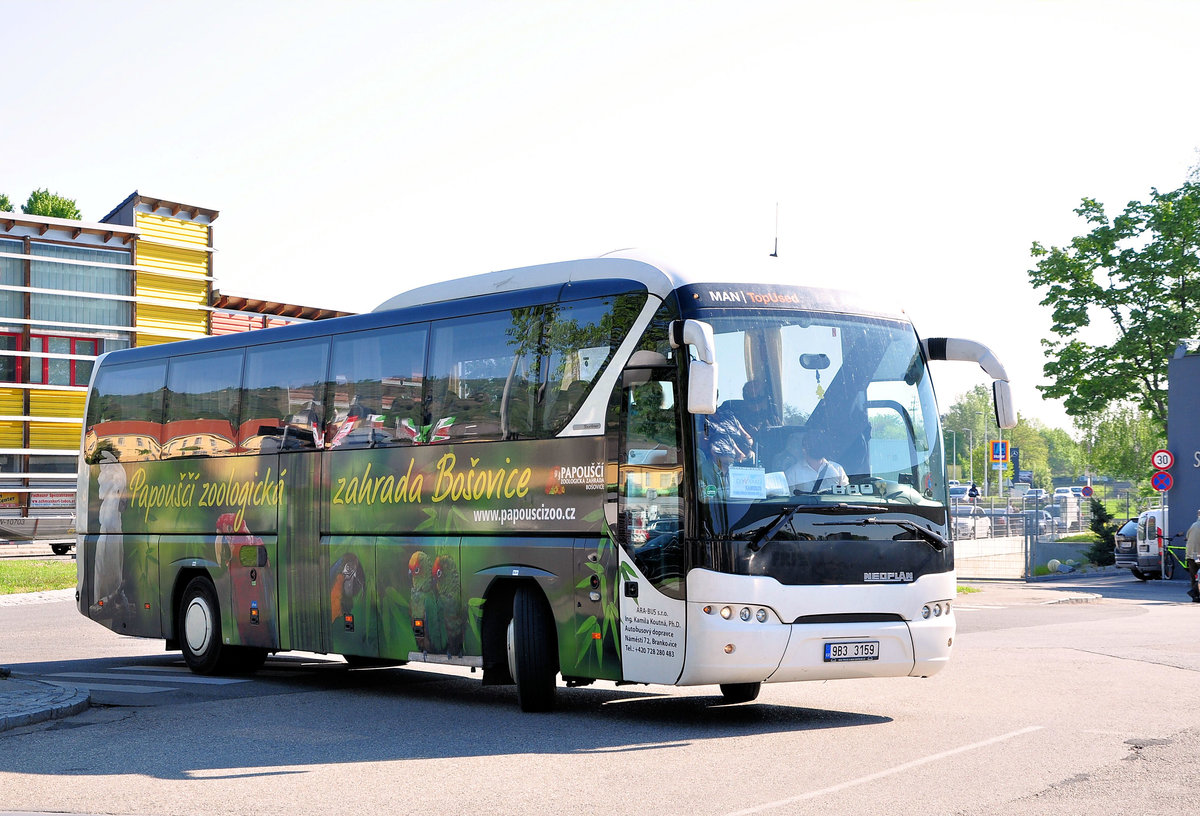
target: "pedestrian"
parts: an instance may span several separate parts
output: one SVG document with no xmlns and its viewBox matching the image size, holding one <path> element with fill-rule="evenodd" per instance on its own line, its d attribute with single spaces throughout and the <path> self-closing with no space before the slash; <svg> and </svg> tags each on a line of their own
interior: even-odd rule
<svg viewBox="0 0 1200 816">
<path fill-rule="evenodd" d="M 1200 589 L 1197 576 L 1200 569 L 1200 510 L 1197 510 L 1197 519 L 1187 530 L 1186 541 L 1185 562 L 1190 576 L 1190 587 L 1188 593 L 1191 597 L 1193 603 L 1200 603 Z"/>
</svg>

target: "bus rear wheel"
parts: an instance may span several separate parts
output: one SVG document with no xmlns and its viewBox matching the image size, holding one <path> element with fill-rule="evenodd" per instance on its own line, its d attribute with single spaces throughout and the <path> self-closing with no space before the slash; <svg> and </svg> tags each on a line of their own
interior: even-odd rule
<svg viewBox="0 0 1200 816">
<path fill-rule="evenodd" d="M 528 712 L 540 712 L 553 710 L 556 695 L 557 657 L 556 633 L 552 616 L 546 601 L 539 591 L 530 587 L 521 587 L 516 590 L 513 602 L 513 618 L 509 625 L 507 640 L 509 669 L 517 686 L 518 698 L 521 709 Z"/>
<path fill-rule="evenodd" d="M 759 694 L 761 687 L 761 682 L 753 682 L 749 683 L 721 684 L 720 688 L 725 704 L 733 704 L 749 702 L 755 700 Z"/>
<path fill-rule="evenodd" d="M 177 637 L 185 662 L 192 671 L 199 674 L 213 674 L 219 669 L 222 656 L 222 641 L 219 605 L 214 587 L 208 577 L 195 577 L 187 585 L 182 595 L 177 616 Z"/>
</svg>

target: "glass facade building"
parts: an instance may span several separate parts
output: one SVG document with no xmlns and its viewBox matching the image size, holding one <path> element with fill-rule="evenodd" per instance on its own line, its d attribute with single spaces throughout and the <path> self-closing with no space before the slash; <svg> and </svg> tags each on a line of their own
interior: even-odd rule
<svg viewBox="0 0 1200 816">
<path fill-rule="evenodd" d="M 213 227 L 218 211 L 134 193 L 97 223 L 0 211 L 0 539 L 69 539 L 73 534 L 75 487 L 85 395 L 95 358 L 106 351 L 263 327 L 340 314 L 262 300 L 224 297 L 213 288 Z"/>
</svg>

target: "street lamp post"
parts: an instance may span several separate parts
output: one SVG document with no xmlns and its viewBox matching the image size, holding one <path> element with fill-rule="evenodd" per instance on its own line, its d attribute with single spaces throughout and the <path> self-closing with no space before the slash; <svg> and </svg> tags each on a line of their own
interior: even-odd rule
<svg viewBox="0 0 1200 816">
<path fill-rule="evenodd" d="M 974 446 L 973 433 L 973 429 L 969 428 L 963 431 L 970 434 L 969 440 L 970 450 L 970 481 L 974 484 L 973 455 Z"/>
<path fill-rule="evenodd" d="M 985 484 L 983 494 L 986 498 L 989 492 L 989 476 L 990 456 L 985 454 L 983 463 Z M 983 429 L 986 444 L 988 433 L 987 422 L 985 412 L 977 410 L 976 414 L 982 417 Z"/>
<path fill-rule="evenodd" d="M 953 434 L 952 442 L 953 448 L 953 462 L 955 467 L 957 468 L 957 434 L 955 430 L 951 429 L 946 429 L 949 433 Z M 958 474 L 956 470 L 956 479 Z"/>
</svg>

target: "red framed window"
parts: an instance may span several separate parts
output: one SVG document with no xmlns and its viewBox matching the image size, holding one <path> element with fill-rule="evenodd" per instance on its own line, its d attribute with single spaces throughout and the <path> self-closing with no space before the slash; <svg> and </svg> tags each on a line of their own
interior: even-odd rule
<svg viewBox="0 0 1200 816">
<path fill-rule="evenodd" d="M 89 360 L 31 357 L 30 362 L 30 383 L 41 384 L 86 386 L 89 381 L 94 362 Z M 100 348 L 100 340 L 95 338 L 78 338 L 65 336 L 43 335 L 30 335 L 30 351 L 35 354 L 41 353 L 98 356 Z"/>
</svg>

